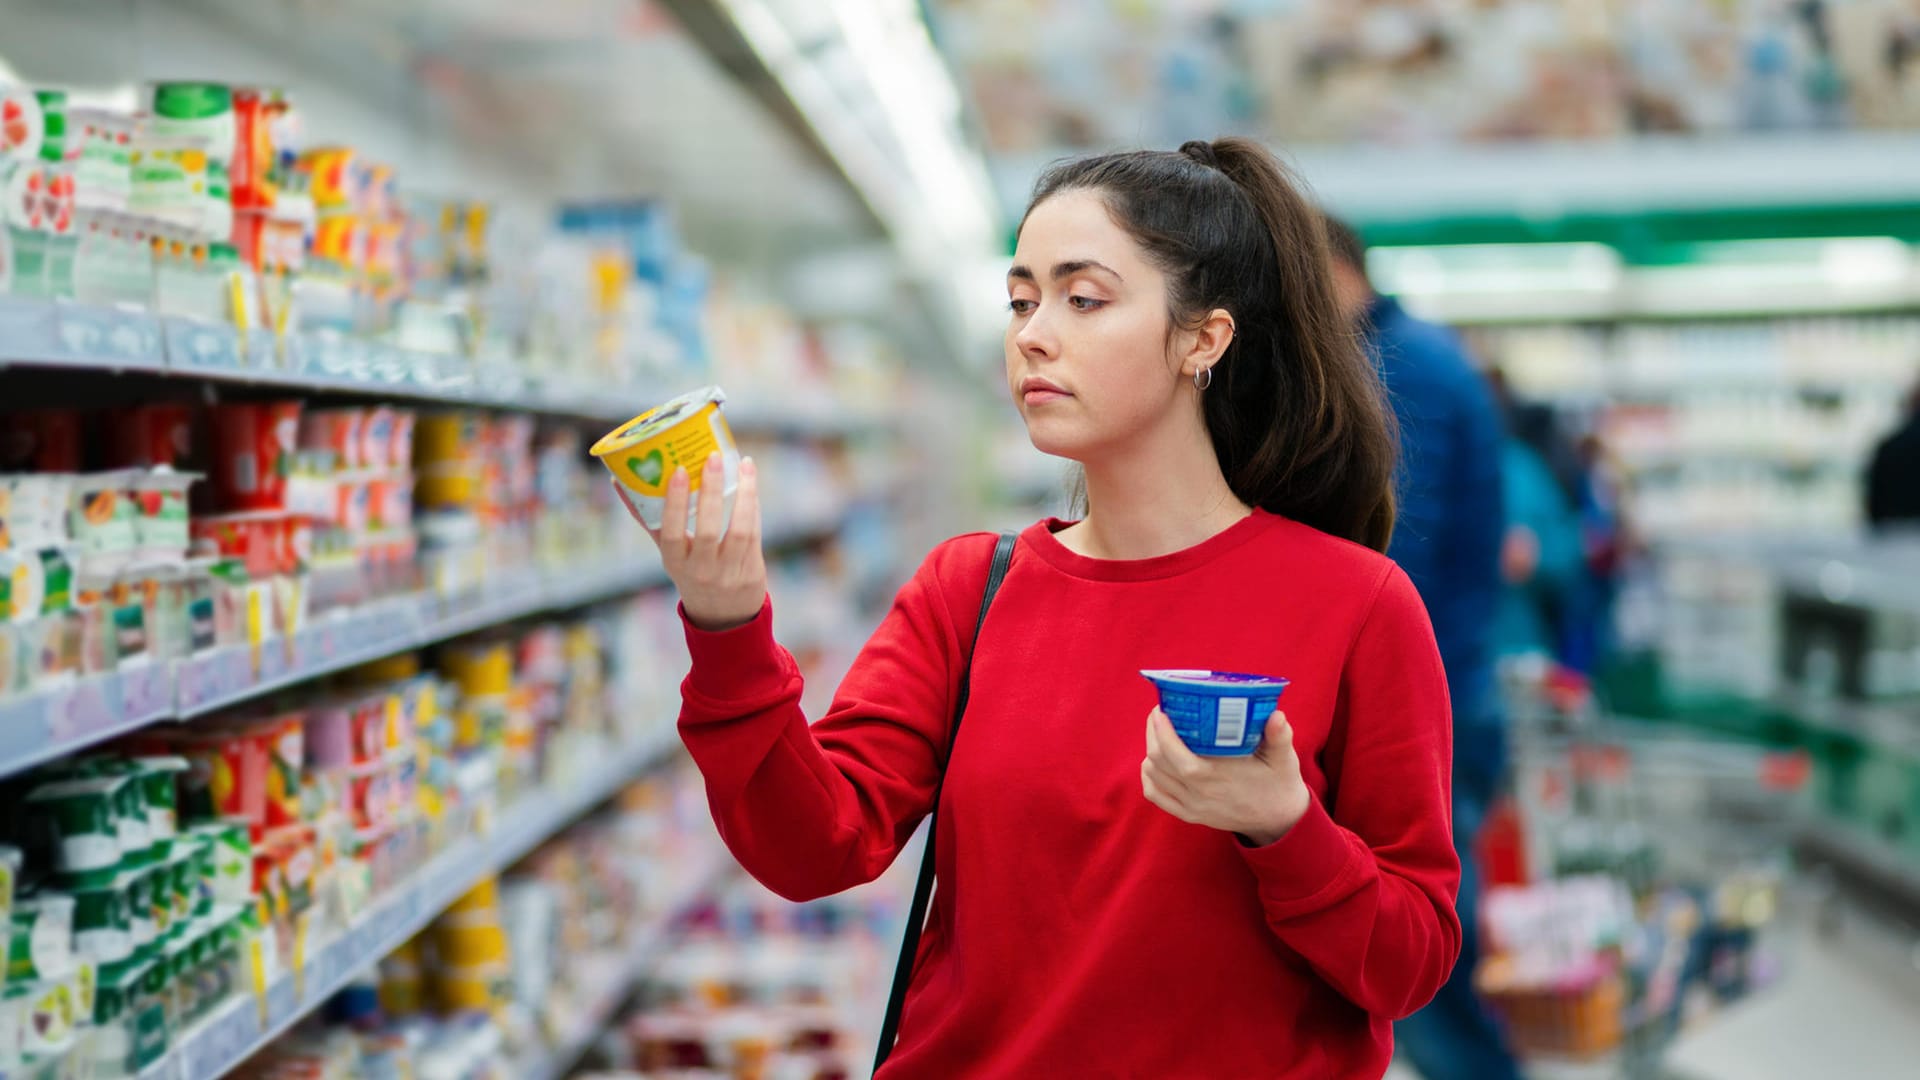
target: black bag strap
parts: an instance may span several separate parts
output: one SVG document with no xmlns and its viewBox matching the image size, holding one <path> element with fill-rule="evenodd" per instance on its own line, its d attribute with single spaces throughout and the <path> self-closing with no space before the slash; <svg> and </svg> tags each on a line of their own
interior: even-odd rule
<svg viewBox="0 0 1920 1080">
<path fill-rule="evenodd" d="M 934 848 L 940 792 L 937 787 L 933 807 L 929 814 L 923 856 L 909 912 L 873 1066 L 876 1072 L 890 1055 L 895 1043 L 905 995 L 913 970 L 934 884 L 935 853 Z M 970 698 L 970 672 L 973 653 L 977 650 L 981 628 L 1009 568 L 1017 540 L 1017 534 L 1003 533 L 997 541 L 976 624 L 974 639 L 959 683 L 952 726 L 949 735 L 949 763 L 960 724 Z"/>
</svg>

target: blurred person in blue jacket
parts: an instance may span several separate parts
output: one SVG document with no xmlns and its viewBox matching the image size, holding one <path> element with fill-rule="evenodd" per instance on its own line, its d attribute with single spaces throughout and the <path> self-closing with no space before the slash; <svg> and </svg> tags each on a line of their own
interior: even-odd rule
<svg viewBox="0 0 1920 1080">
<path fill-rule="evenodd" d="M 1430 1080 L 1518 1080 L 1520 1074 L 1501 1029 L 1472 987 L 1479 956 L 1478 879 L 1472 856 L 1474 840 L 1498 789 L 1506 766 L 1506 731 L 1494 681 L 1495 631 L 1502 593 L 1501 556 L 1505 526 L 1502 473 L 1503 426 L 1490 389 L 1452 331 L 1410 316 L 1395 299 L 1378 294 L 1367 277 L 1364 244 L 1350 226 L 1328 218 L 1335 284 L 1343 311 L 1356 323 L 1376 356 L 1399 426 L 1402 455 L 1397 522 L 1389 554 L 1408 574 L 1426 604 L 1448 677 L 1454 724 L 1453 826 L 1463 874 L 1456 906 L 1463 926 L 1462 954 L 1448 983 L 1427 1008 L 1395 1026 L 1399 1050 Z"/>
<path fill-rule="evenodd" d="M 1570 669 L 1591 676 L 1599 671 L 1611 646 L 1613 607 L 1622 539 L 1616 495 L 1598 438 L 1573 439 L 1553 406 L 1519 400 L 1496 369 L 1488 377 L 1508 433 L 1503 452 L 1508 530 L 1503 548 L 1502 569 L 1507 586 L 1502 599 L 1497 651 L 1502 656 L 1526 653 L 1546 655 Z"/>
<path fill-rule="evenodd" d="M 1507 523 L 1501 554 L 1501 571 L 1506 584 L 1500 602 L 1496 647 L 1500 656 L 1534 654 L 1563 659 L 1568 628 L 1584 616 L 1574 608 L 1582 603 L 1586 561 L 1580 516 L 1570 501 L 1567 480 L 1555 473 L 1549 449 L 1555 437 L 1553 413 L 1546 406 L 1507 402 L 1509 434 L 1503 444 L 1503 498 Z"/>
<path fill-rule="evenodd" d="M 1630 543 L 1628 524 L 1622 514 L 1619 480 L 1600 437 L 1589 432 L 1575 443 L 1580 472 L 1573 500 L 1580 526 L 1583 555 L 1583 568 L 1572 605 L 1574 618 L 1563 630 L 1562 659 L 1569 667 L 1596 678 L 1606 670 L 1616 644 L 1614 615 Z"/>
</svg>

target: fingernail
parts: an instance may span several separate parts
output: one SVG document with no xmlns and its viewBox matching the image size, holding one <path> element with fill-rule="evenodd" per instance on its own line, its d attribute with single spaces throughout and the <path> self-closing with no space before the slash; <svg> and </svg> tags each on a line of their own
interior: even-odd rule
<svg viewBox="0 0 1920 1080">
<path fill-rule="evenodd" d="M 710 471 L 723 466 L 722 456 L 717 452 L 709 454 L 704 467 Z"/>
<path fill-rule="evenodd" d="M 747 457 L 742 460 L 741 466 L 742 476 L 748 476 L 757 475 L 757 467 L 753 457 Z"/>
<path fill-rule="evenodd" d="M 684 467 L 676 466 L 674 472 L 670 478 L 670 484 L 675 485 L 683 485 L 687 483 L 689 478 L 687 472 Z"/>
</svg>

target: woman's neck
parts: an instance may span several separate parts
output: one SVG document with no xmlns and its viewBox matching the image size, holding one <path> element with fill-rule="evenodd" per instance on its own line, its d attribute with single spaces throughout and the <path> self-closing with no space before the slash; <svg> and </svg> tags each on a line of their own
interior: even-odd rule
<svg viewBox="0 0 1920 1080">
<path fill-rule="evenodd" d="M 1233 494 L 1220 470 L 1211 442 L 1202 426 L 1194 425 L 1191 432 L 1168 432 L 1160 438 L 1131 440 L 1125 449 L 1085 464 L 1088 512 L 1084 520 L 1057 535 L 1060 541 L 1079 554 L 1102 559 L 1133 560 L 1157 557 L 1195 546 L 1246 518 L 1252 510 Z"/>
</svg>

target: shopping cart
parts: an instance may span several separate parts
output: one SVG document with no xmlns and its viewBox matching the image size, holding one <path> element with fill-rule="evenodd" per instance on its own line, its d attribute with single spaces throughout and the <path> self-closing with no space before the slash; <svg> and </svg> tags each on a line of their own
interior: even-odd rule
<svg viewBox="0 0 1920 1080">
<path fill-rule="evenodd" d="M 1476 973 L 1476 985 L 1505 1020 L 1512 1040 L 1536 1076 L 1658 1078 L 1660 1058 L 1679 1029 L 1773 981 L 1781 964 L 1777 925 L 1791 837 L 1807 806 L 1811 765 L 1803 754 L 1698 735 L 1607 715 L 1581 682 L 1558 670 L 1538 666 L 1513 670 L 1504 681 L 1512 726 L 1517 851 L 1503 862 L 1521 870 L 1489 885 L 1481 908 L 1488 953 Z"/>
</svg>

